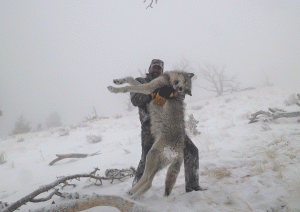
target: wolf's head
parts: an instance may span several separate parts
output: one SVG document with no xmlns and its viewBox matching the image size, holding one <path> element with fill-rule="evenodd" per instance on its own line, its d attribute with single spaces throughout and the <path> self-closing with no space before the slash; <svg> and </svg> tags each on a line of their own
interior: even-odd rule
<svg viewBox="0 0 300 212">
<path fill-rule="evenodd" d="M 192 96 L 191 91 L 192 83 L 191 78 L 195 75 L 192 73 L 180 72 L 175 71 L 173 72 L 169 72 L 170 80 L 171 84 L 176 91 L 177 92 L 190 95 L 191 96 Z"/>
</svg>

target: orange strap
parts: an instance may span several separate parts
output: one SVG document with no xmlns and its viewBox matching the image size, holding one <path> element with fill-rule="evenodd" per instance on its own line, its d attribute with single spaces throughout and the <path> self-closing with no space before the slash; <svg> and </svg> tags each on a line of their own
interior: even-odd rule
<svg viewBox="0 0 300 212">
<path fill-rule="evenodd" d="M 152 93 L 151 96 L 153 100 L 155 97 L 155 101 L 158 105 L 163 106 L 165 104 L 166 100 L 166 99 L 160 96 L 159 93 L 159 92 L 155 93 Z M 172 92 L 169 97 L 173 97 L 174 95 L 174 93 Z"/>
</svg>

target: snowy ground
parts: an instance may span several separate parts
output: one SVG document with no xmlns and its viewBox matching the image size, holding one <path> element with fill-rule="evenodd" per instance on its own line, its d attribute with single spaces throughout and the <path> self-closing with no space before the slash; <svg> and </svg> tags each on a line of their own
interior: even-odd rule
<svg viewBox="0 0 300 212">
<path fill-rule="evenodd" d="M 197 128 L 202 134 L 190 137 L 198 148 L 200 157 L 200 185 L 209 190 L 197 192 L 185 193 L 183 167 L 178 177 L 174 188 L 169 198 L 163 197 L 166 170 L 159 172 L 154 179 L 153 186 L 140 202 L 153 211 L 265 211 L 300 211 L 300 165 L 300 124 L 296 118 L 283 118 L 273 121 L 248 124 L 250 114 L 262 110 L 268 111 L 268 107 L 275 107 L 291 111 L 299 111 L 299 107 L 295 104 L 288 106 L 284 103 L 292 97 L 290 96 L 300 91 L 284 90 L 274 87 L 268 87 L 255 90 L 231 94 L 218 98 L 207 98 L 198 100 L 194 97 L 187 99 L 186 116 L 192 114 L 199 123 Z M 0 201 L 12 203 L 29 194 L 41 186 L 55 181 L 57 177 L 90 172 L 96 167 L 100 168 L 99 175 L 104 176 L 105 170 L 111 168 L 128 168 L 132 166 L 136 167 L 139 161 L 141 153 L 140 138 L 140 125 L 136 109 L 130 112 L 106 119 L 63 127 L 69 131 L 69 135 L 61 136 L 62 128 L 55 128 L 39 132 L 19 135 L 0 140 L 0 153 L 4 152 L 6 163 L 0 165 Z M 103 186 L 88 186 L 92 182 L 80 181 L 72 181 L 77 187 L 65 187 L 63 192 L 78 192 L 82 194 L 105 194 L 118 195 L 127 199 L 126 191 L 131 187 L 133 178 L 128 178 L 124 182 L 114 181 L 111 185 L 110 181 L 103 181 Z M 52 166 L 47 165 L 56 158 L 55 154 L 78 153 L 84 153 L 91 154 L 98 151 L 102 154 L 80 159 L 67 159 L 59 161 Z M 61 197 L 54 196 L 51 200 L 41 203 L 30 203 L 20 207 L 20 211 L 34 210 L 50 205 L 53 201 L 57 204 L 64 201 Z M 102 136 L 102 142 L 92 144 L 87 141 L 89 135 Z M 109 207 L 98 207 L 87 211 L 119 211 Z"/>
</svg>

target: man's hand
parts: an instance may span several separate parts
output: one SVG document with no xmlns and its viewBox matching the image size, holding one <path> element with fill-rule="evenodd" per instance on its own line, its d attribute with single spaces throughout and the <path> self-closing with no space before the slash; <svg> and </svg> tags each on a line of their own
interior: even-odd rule
<svg viewBox="0 0 300 212">
<path fill-rule="evenodd" d="M 174 97 L 174 94 L 175 90 L 171 87 L 163 87 L 151 94 L 152 99 L 155 99 L 156 103 L 161 106 L 163 106 L 168 98 Z"/>
</svg>

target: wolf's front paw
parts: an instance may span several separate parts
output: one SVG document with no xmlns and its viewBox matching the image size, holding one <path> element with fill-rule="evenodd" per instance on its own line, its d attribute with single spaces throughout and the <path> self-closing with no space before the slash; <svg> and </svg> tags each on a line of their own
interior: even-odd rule
<svg viewBox="0 0 300 212">
<path fill-rule="evenodd" d="M 123 79 L 114 79 L 113 82 L 114 84 L 119 85 L 124 84 L 125 80 Z"/>
<path fill-rule="evenodd" d="M 113 86 L 109 86 L 107 87 L 109 91 L 113 93 L 117 93 L 116 87 L 115 89 Z"/>
</svg>

